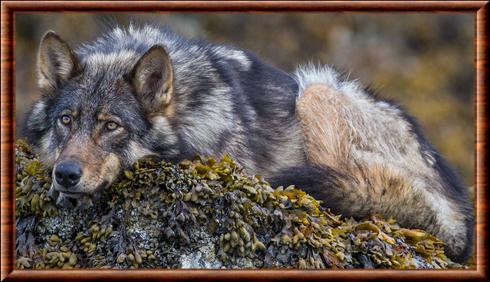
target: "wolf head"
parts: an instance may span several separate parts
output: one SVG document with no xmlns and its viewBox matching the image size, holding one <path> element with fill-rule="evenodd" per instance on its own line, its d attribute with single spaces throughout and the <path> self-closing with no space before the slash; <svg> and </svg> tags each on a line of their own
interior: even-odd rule
<svg viewBox="0 0 490 282">
<path fill-rule="evenodd" d="M 130 165 L 139 158 L 155 154 L 151 144 L 156 137 L 159 141 L 159 153 L 171 148 L 174 142 L 170 127 L 164 121 L 171 110 L 172 102 L 173 69 L 170 58 L 165 48 L 160 45 L 154 45 L 140 52 L 130 51 L 113 54 L 95 53 L 88 56 L 79 56 L 55 32 L 47 32 L 41 40 L 37 60 L 37 79 L 42 95 L 28 115 L 26 125 L 26 134 L 31 142 L 37 145 L 44 162 L 52 166 L 53 189 L 69 197 L 76 198 L 93 193 L 111 184 L 123 168 Z"/>
</svg>

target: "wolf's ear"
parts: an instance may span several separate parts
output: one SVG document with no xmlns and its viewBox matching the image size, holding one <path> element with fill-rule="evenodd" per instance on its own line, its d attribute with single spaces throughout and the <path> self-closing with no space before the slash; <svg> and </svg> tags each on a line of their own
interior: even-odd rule
<svg viewBox="0 0 490 282">
<path fill-rule="evenodd" d="M 172 94 L 173 74 L 173 70 L 170 58 L 165 48 L 159 45 L 155 45 L 148 50 L 137 62 L 130 74 L 130 79 L 140 100 L 145 108 L 149 112 L 161 112 L 166 105 L 170 103 Z"/>
<path fill-rule="evenodd" d="M 42 38 L 40 43 L 37 61 L 38 79 L 38 84 L 41 89 L 46 92 L 51 92 L 63 81 L 67 80 L 80 70 L 78 60 L 73 51 L 66 42 L 61 39 L 57 34 L 49 30 Z"/>
</svg>

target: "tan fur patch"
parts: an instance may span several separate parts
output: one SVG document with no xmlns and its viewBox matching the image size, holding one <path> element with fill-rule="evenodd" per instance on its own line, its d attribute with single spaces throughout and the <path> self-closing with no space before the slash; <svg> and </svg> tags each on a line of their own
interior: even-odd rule
<svg viewBox="0 0 490 282">
<path fill-rule="evenodd" d="M 116 154 L 112 153 L 110 153 L 105 159 L 100 169 L 100 175 L 104 177 L 104 180 L 110 182 L 108 183 L 112 183 L 115 178 L 118 174 L 120 170 L 120 161 Z"/>
<path fill-rule="evenodd" d="M 162 111 L 157 112 L 153 112 L 147 115 L 147 118 L 150 120 L 154 118 L 159 116 L 163 116 L 168 118 L 171 117 L 175 117 L 176 112 L 175 108 L 175 104 L 171 101 L 169 103 L 162 106 Z"/>
<path fill-rule="evenodd" d="M 376 212 L 386 217 L 393 217 L 401 224 L 408 227 L 423 228 L 447 242 L 461 238 L 460 242 L 464 242 L 464 215 L 460 214 L 456 205 L 438 191 L 442 191 L 441 180 L 430 164 L 425 161 L 420 151 L 420 146 L 416 138 L 409 129 L 410 125 L 400 117 L 396 109 L 378 106 L 376 102 L 362 93 L 341 93 L 323 84 L 313 84 L 306 88 L 297 102 L 297 114 L 303 131 L 307 158 L 310 163 L 330 167 L 347 176 L 342 182 L 341 187 L 333 187 L 324 193 L 328 204 L 329 197 L 345 216 L 365 217 Z M 454 243 L 452 248 L 460 248 Z"/>
<path fill-rule="evenodd" d="M 297 114 L 303 130 L 306 150 L 307 152 L 307 158 L 311 163 L 326 165 L 333 167 L 341 167 L 341 163 L 347 156 L 346 148 L 344 143 L 348 140 L 342 140 L 347 134 L 347 128 L 346 121 L 340 118 L 338 114 L 330 109 L 338 103 L 346 103 L 345 98 L 343 99 L 342 95 L 322 84 L 315 84 L 307 88 L 297 103 Z"/>
<path fill-rule="evenodd" d="M 169 101 L 165 106 L 163 112 L 164 116 L 169 117 L 174 117 L 176 112 L 175 111 L 175 106 L 173 102 Z"/>
</svg>

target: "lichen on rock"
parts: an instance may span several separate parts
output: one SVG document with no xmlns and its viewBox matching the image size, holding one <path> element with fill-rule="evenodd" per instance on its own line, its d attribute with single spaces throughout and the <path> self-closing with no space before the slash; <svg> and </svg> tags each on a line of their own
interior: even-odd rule
<svg viewBox="0 0 490 282">
<path fill-rule="evenodd" d="M 125 171 L 111 187 L 101 192 L 98 200 L 88 209 L 81 207 L 73 209 L 59 208 L 48 194 L 51 181 L 50 173 L 30 150 L 26 143 L 18 140 L 16 147 L 17 180 L 16 195 L 16 267 L 20 269 L 85 268 L 297 268 L 308 269 L 335 268 L 339 269 L 360 268 L 431 269 L 464 267 L 451 261 L 444 255 L 443 242 L 423 231 L 401 228 L 392 220 L 385 220 L 375 215 L 361 221 L 334 215 L 319 202 L 297 187 L 272 187 L 261 178 L 248 175 L 227 156 L 218 161 L 211 158 L 184 161 L 177 165 L 161 161 L 146 159 L 136 162 L 132 169 Z"/>
</svg>

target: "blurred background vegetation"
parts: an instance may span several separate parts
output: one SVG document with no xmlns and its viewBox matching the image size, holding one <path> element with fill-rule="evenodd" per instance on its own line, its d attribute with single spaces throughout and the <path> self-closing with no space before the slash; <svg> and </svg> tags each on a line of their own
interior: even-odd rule
<svg viewBox="0 0 490 282">
<path fill-rule="evenodd" d="M 410 14 L 364 13 L 247 13 L 154 14 L 133 14 L 30 13 L 26 14 L 16 14 L 16 43 L 15 47 L 16 67 L 16 105 L 18 137 L 25 113 L 39 95 L 35 83 L 35 63 L 37 47 L 40 39 L 47 30 L 54 30 L 74 47 L 83 42 L 94 39 L 110 25 L 116 24 L 125 25 L 130 21 L 164 23 L 177 32 L 189 37 L 201 37 L 210 41 L 235 45 L 254 52 L 264 60 L 289 72 L 294 71 L 297 65 L 309 62 L 332 65 L 339 69 L 350 73 L 350 78 L 371 86 L 379 92 L 381 97 L 395 100 L 417 118 L 431 141 L 447 158 L 462 176 L 466 186 L 473 186 L 474 178 L 474 69 L 473 65 L 474 45 L 473 14 Z"/>
</svg>

